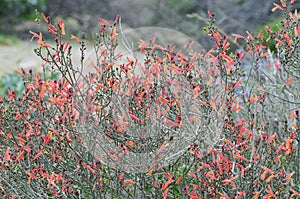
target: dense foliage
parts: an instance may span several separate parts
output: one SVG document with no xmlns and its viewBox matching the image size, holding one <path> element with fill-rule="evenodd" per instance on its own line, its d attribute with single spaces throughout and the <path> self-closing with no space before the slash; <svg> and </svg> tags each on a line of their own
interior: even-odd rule
<svg viewBox="0 0 300 199">
<path fill-rule="evenodd" d="M 0 98 L 0 187 L 3 197 L 10 198 L 192 198 L 294 198 L 300 197 L 299 188 L 299 91 L 300 87 L 299 64 L 299 38 L 300 26 L 298 20 L 297 11 L 292 11 L 293 0 L 287 1 L 281 0 L 279 4 L 274 3 L 273 11 L 279 10 L 283 12 L 277 33 L 265 26 L 268 35 L 266 41 L 273 39 L 276 43 L 277 54 L 273 54 L 262 44 L 265 40 L 263 33 L 255 35 L 248 32 L 244 35 L 233 34 L 235 41 L 242 40 L 246 43 L 246 47 L 233 53 L 229 52 L 230 44 L 228 37 L 220 33 L 214 23 L 214 14 L 209 10 L 206 29 L 213 42 L 213 48 L 208 51 L 176 51 L 175 48 L 157 45 L 154 40 L 140 42 L 139 49 L 145 56 L 144 60 L 133 59 L 115 51 L 118 45 L 117 34 L 119 35 L 118 16 L 112 24 L 101 18 L 97 19 L 100 26 L 94 47 L 96 59 L 85 62 L 86 50 L 85 41 L 73 35 L 68 39 L 62 19 L 56 24 L 42 14 L 43 19 L 49 26 L 48 30 L 56 45 L 52 45 L 46 41 L 42 33 L 30 32 L 38 42 L 37 55 L 56 72 L 60 73 L 62 77 L 56 80 L 46 78 L 37 72 L 23 70 L 18 73 L 23 77 L 24 92 L 20 94 L 8 88 L 8 94 Z M 72 59 L 72 42 L 81 49 L 80 65 L 74 65 Z M 179 156 L 170 155 L 180 140 L 184 140 L 188 147 L 183 147 Z M 151 157 L 153 161 L 134 162 L 132 157 Z M 135 73 L 136 68 L 141 70 L 140 74 Z M 88 66 L 94 70 L 86 72 Z"/>
<path fill-rule="evenodd" d="M 1 10 L 0 11 L 0 18 L 2 23 L 13 25 L 11 24 L 17 24 L 20 20 L 22 18 L 30 18 L 34 17 L 34 10 L 37 9 L 41 10 L 45 10 L 46 0 L 2 0 L 0 3 Z"/>
</svg>

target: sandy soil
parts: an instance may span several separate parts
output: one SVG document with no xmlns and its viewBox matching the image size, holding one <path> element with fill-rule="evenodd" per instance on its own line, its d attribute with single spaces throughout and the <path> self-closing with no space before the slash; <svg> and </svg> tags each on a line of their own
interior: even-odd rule
<svg viewBox="0 0 300 199">
<path fill-rule="evenodd" d="M 137 29 L 128 29 L 121 34 L 118 35 L 119 47 L 118 45 L 116 54 L 121 51 L 123 55 L 128 56 L 132 59 L 138 58 L 139 61 L 144 60 L 144 55 L 140 54 L 138 49 L 136 48 L 141 38 L 145 41 L 150 41 L 155 35 L 157 38 L 156 43 L 166 47 L 168 43 L 176 46 L 177 50 L 182 50 L 186 47 L 186 42 L 192 42 L 191 38 L 179 32 L 173 30 L 161 28 L 139 28 Z M 34 53 L 34 49 L 39 46 L 38 45 L 35 40 L 34 42 L 18 40 L 17 44 L 0 45 L 0 76 L 6 73 L 10 73 L 17 69 L 23 68 L 27 69 L 32 68 L 38 68 L 42 62 L 40 58 Z M 86 46 L 86 64 L 84 65 L 89 65 L 89 58 L 96 60 L 92 42 Z M 73 59 L 73 64 L 80 63 L 80 48 L 79 44 L 73 43 L 73 53 L 72 51 Z M 200 44 L 194 43 L 195 50 L 199 49 L 203 49 Z M 122 41 L 122 39 L 126 38 L 126 42 Z M 125 43 L 127 47 L 124 47 Z M 134 57 L 130 56 L 134 54 Z"/>
<path fill-rule="evenodd" d="M 38 47 L 38 45 L 35 40 L 34 42 L 18 40 L 17 44 L 1 45 L 0 46 L 0 76 L 9 73 L 14 72 L 14 71 L 19 69 L 24 68 L 28 70 L 31 68 L 39 68 L 42 62 L 40 58 L 35 54 L 34 49 Z M 73 47 L 73 63 L 79 63 L 80 56 L 79 45 L 74 44 Z M 87 48 L 87 57 L 93 55 L 93 45 L 89 45 L 85 48 Z"/>
<path fill-rule="evenodd" d="M 38 67 L 41 62 L 40 60 L 34 52 L 34 48 L 37 46 L 36 42 L 24 41 L 18 41 L 18 44 L 0 45 L 0 75 L 4 75 L 3 74 L 12 72 L 17 69 L 23 68 L 27 68 Z"/>
<path fill-rule="evenodd" d="M 34 42 L 27 41 L 23 41 L 19 40 L 17 44 L 0 45 L 0 76 L 5 74 L 14 72 L 14 71 L 19 69 L 24 68 L 28 70 L 31 68 L 38 68 L 42 62 L 40 58 L 34 53 L 34 49 L 38 47 L 37 43 L 33 41 Z M 86 72 L 90 70 L 89 64 L 91 60 L 96 60 L 92 43 L 87 45 L 85 64 L 86 68 Z M 80 49 L 79 51 L 80 46 L 77 44 L 72 44 L 73 48 L 72 56 L 73 58 L 73 64 L 78 65 L 80 62 Z M 123 47 L 119 45 L 118 50 L 124 52 L 128 51 Z"/>
</svg>

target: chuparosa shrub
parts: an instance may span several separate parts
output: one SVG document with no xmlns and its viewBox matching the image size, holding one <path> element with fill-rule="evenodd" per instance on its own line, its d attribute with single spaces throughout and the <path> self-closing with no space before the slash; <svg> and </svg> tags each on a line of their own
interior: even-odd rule
<svg viewBox="0 0 300 199">
<path fill-rule="evenodd" d="M 47 66 L 62 75 L 58 80 L 45 79 L 42 73 L 23 70 L 19 71 L 24 83 L 24 92 L 18 95 L 15 90 L 8 90 L 8 94 L 0 98 L 0 183 L 1 195 L 6 198 L 208 198 L 299 198 L 299 103 L 300 76 L 299 69 L 299 37 L 300 27 L 296 10 L 292 11 L 292 5 L 296 0 L 280 0 L 280 4 L 274 3 L 273 11 L 279 10 L 283 13 L 279 30 L 275 33 L 268 27 L 264 27 L 268 33 L 267 41 L 271 39 L 275 41 L 278 54 L 274 55 L 262 44 L 265 40 L 263 34 L 254 35 L 247 31 L 245 35 L 232 34 L 236 41 L 243 40 L 246 44 L 245 48 L 230 52 L 230 44 L 228 36 L 222 35 L 214 23 L 214 16 L 209 10 L 206 29 L 213 42 L 213 48 L 208 51 L 189 52 L 185 54 L 180 51 L 173 53 L 174 48 L 157 45 L 154 40 L 140 42 L 139 49 L 145 56 L 144 60 L 131 59 L 117 52 L 119 27 L 117 16 L 113 24 L 101 18 L 98 19 L 100 28 L 94 44 L 96 59 L 86 61 L 86 43 L 72 34 L 69 40 L 62 19 L 56 24 L 42 14 L 43 19 L 48 25 L 49 37 L 54 39 L 55 45 L 46 42 L 42 33 L 31 33 L 38 42 L 38 48 L 34 51 L 43 61 L 45 71 Z M 71 42 L 80 47 L 81 57 L 78 65 L 73 62 Z M 176 158 L 169 158 L 170 151 L 175 150 L 179 140 L 184 140 L 185 147 Z M 142 69 L 142 76 L 134 73 L 135 67 Z M 87 62 L 93 70 L 86 73 Z M 143 158 L 141 162 L 133 161 L 135 157 Z M 140 163 L 147 160 L 147 164 Z"/>
</svg>

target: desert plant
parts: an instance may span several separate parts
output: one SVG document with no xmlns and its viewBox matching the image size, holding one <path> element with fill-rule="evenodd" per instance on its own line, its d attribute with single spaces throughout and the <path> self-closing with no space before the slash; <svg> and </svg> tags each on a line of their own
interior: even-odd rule
<svg viewBox="0 0 300 199">
<path fill-rule="evenodd" d="M 265 26 L 268 26 L 272 32 L 277 33 L 279 29 L 280 23 L 280 18 L 276 18 L 272 20 L 271 20 L 263 25 L 259 26 L 256 32 L 257 35 L 261 31 L 264 37 L 264 40 L 263 45 L 264 45 L 270 49 L 273 52 L 277 53 L 276 45 L 276 41 L 272 38 L 267 41 L 269 42 L 265 41 L 268 39 L 269 34 L 267 30 L 266 31 Z"/>
<path fill-rule="evenodd" d="M 18 96 L 22 94 L 24 91 L 24 85 L 22 77 L 22 75 L 21 75 L 16 72 L 12 72 L 12 73 L 5 74 L 0 77 L 0 96 L 7 95 L 9 89 L 14 90 L 15 90 Z M 57 80 L 59 76 L 59 74 L 57 73 L 52 73 L 46 68 L 44 69 L 47 69 L 39 73 L 40 76 L 43 76 L 47 81 L 48 79 Z M 25 71 L 26 70 L 22 69 L 23 73 L 25 73 Z M 32 69 L 30 69 L 29 70 L 32 74 Z"/>
<path fill-rule="evenodd" d="M 78 66 L 73 62 L 71 42 L 67 37 L 62 19 L 55 25 L 50 19 L 43 15 L 43 19 L 49 26 L 48 30 L 57 45 L 51 46 L 40 33 L 30 32 L 38 41 L 37 55 L 54 70 L 63 76 L 57 80 L 45 79 L 42 74 L 24 71 L 20 72 L 24 82 L 24 93 L 17 98 L 16 91 L 9 89 L 7 95 L 0 98 L 1 185 L 3 197 L 38 198 L 60 197 L 67 198 L 256 198 L 291 198 L 300 196 L 295 183 L 299 183 L 299 129 L 299 100 L 298 35 L 300 31 L 296 13 L 291 13 L 291 5 L 295 2 L 281 0 L 281 5 L 274 3 L 275 8 L 283 11 L 282 25 L 276 35 L 266 26 L 270 37 L 276 41 L 277 55 L 272 55 L 262 43 L 264 39 L 263 34 L 232 35 L 237 39 L 243 39 L 247 45 L 244 50 L 239 50 L 232 54 L 228 50 L 231 46 L 227 36 L 221 34 L 214 23 L 214 14 L 209 10 L 206 29 L 214 44 L 210 51 L 192 51 L 189 47 L 187 53 L 177 51 L 171 46 L 162 46 L 155 43 L 155 38 L 150 41 L 140 41 L 138 48 L 145 55 L 143 60 L 134 59 L 123 52 L 117 52 L 118 16 L 112 24 L 102 18 L 98 19 L 100 27 L 94 46 L 97 59 L 86 62 L 86 48 L 84 40 L 71 35 L 71 39 L 80 47 L 81 57 Z M 86 71 L 87 64 L 91 66 L 92 70 Z"/>
</svg>

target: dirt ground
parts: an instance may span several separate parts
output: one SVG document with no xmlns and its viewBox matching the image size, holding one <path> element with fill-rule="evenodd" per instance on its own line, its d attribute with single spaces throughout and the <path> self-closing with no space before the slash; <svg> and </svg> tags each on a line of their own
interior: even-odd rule
<svg viewBox="0 0 300 199">
<path fill-rule="evenodd" d="M 40 60 L 34 52 L 34 48 L 37 46 L 36 42 L 24 41 L 19 40 L 16 44 L 0 45 L 0 75 L 13 72 L 14 70 L 22 68 L 26 68 L 26 69 L 39 66 L 41 62 Z"/>
<path fill-rule="evenodd" d="M 140 40 L 141 39 L 149 42 L 155 35 L 157 38 L 156 43 L 166 47 L 168 44 L 175 45 L 177 50 L 183 50 L 188 42 L 189 43 L 193 40 L 182 33 L 172 30 L 163 28 L 139 28 L 137 29 L 128 29 L 118 35 L 119 47 L 118 45 L 116 54 L 121 51 L 123 55 L 128 56 L 134 55 L 133 59 L 138 58 L 139 61 L 143 60 L 144 56 L 140 54 L 136 47 L 137 47 Z M 38 68 L 42 62 L 40 58 L 34 53 L 34 49 L 38 47 L 37 41 L 29 41 L 19 40 L 16 44 L 11 43 L 6 45 L 0 45 L 0 76 L 4 74 L 13 72 L 17 69 L 23 68 L 27 69 L 32 68 Z M 86 65 L 90 65 L 88 64 L 89 58 L 96 60 L 95 56 L 92 42 L 88 42 L 86 48 Z M 80 55 L 79 44 L 72 44 L 73 48 L 72 54 L 73 56 L 73 64 L 79 64 Z M 194 50 L 204 49 L 199 43 L 195 42 L 193 49 Z M 125 44 L 122 38 L 126 38 L 127 47 L 124 47 Z M 125 37 L 120 36 L 124 35 Z"/>
<path fill-rule="evenodd" d="M 30 41 L 18 40 L 16 44 L 0 45 L 0 76 L 4 75 L 5 74 L 14 72 L 14 71 L 19 69 L 24 68 L 28 70 L 31 68 L 35 68 L 35 69 L 39 68 L 40 65 L 41 67 L 42 60 L 35 54 L 34 49 L 38 47 L 38 44 L 34 41 Z M 75 63 L 79 63 L 80 53 L 79 49 L 79 45 L 73 45 L 73 60 Z M 91 44 L 87 46 L 87 55 L 91 56 L 91 55 L 93 51 L 93 47 Z"/>
</svg>

